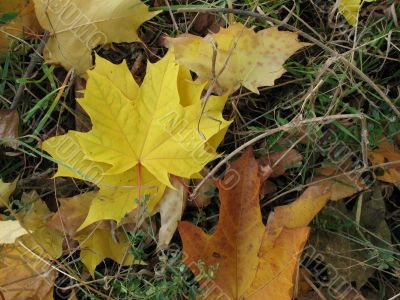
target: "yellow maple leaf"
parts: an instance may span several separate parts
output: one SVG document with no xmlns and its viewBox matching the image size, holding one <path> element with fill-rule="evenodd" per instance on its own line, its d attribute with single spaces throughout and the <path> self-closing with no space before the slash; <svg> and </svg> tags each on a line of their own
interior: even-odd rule
<svg viewBox="0 0 400 300">
<path fill-rule="evenodd" d="M 360 8 L 361 6 L 362 0 L 340 0 L 338 7 L 340 12 L 345 18 L 348 22 L 350 24 L 353 26 L 357 25 Z M 376 0 L 363 0 L 363 1 L 368 2 L 373 2 Z"/>
<path fill-rule="evenodd" d="M 94 231 L 87 235 L 81 235 L 74 238 L 80 242 L 80 256 L 83 263 L 89 271 L 93 278 L 94 276 L 94 271 L 98 264 L 106 258 L 109 258 L 117 262 L 122 265 L 131 265 L 134 261 L 133 255 L 129 252 L 130 244 L 123 235 L 119 235 L 119 243 L 115 242 L 109 230 L 101 229 L 97 229 Z M 140 261 L 135 263 L 141 263 Z"/>
<path fill-rule="evenodd" d="M 239 23 L 235 23 L 227 28 L 221 28 L 219 33 L 209 35 L 204 38 L 189 34 L 184 34 L 175 38 L 168 38 L 169 46 L 174 48 L 177 62 L 184 65 L 197 74 L 200 81 L 211 81 L 213 78 L 212 66 L 213 58 L 213 49 L 216 49 L 215 75 L 218 75 L 216 91 L 220 93 L 230 90 L 235 91 L 242 85 L 251 91 L 258 94 L 258 87 L 263 86 L 273 86 L 275 80 L 281 76 L 285 71 L 283 64 L 286 60 L 298 50 L 310 44 L 304 43 L 298 41 L 298 34 L 285 31 L 280 31 L 275 27 L 262 30 L 256 33 L 252 30 Z"/>
<path fill-rule="evenodd" d="M 148 7 L 139 0 L 118 0 L 114 1 L 104 0 L 87 0 L 83 1 L 79 0 L 62 1 L 56 0 L 34 0 L 36 13 L 38 19 L 43 28 L 50 32 L 51 35 L 46 47 L 44 54 L 46 61 L 50 63 L 58 63 L 67 69 L 75 68 L 76 72 L 80 74 L 84 73 L 92 64 L 91 52 L 96 46 L 111 43 L 132 42 L 139 41 L 137 30 L 142 23 L 150 19 L 160 12 L 149 12 Z"/>
<path fill-rule="evenodd" d="M 43 143 L 43 149 L 52 155 L 60 165 L 55 176 L 68 176 L 82 179 L 95 183 L 99 188 L 99 193 L 93 200 L 87 218 L 78 230 L 99 220 L 112 219 L 119 222 L 123 216 L 139 206 L 135 199 L 142 200 L 140 196 L 149 195 L 148 208 L 150 213 L 161 197 L 166 186 L 172 187 L 169 178 L 170 174 L 186 178 L 196 177 L 204 165 L 219 156 L 214 152 L 231 122 L 224 120 L 221 112 L 228 96 L 213 97 L 209 99 L 202 115 L 201 93 L 205 84 L 194 84 L 189 72 L 175 62 L 171 53 L 155 64 L 149 64 L 143 84 L 139 87 L 134 81 L 125 63 L 117 66 L 97 56 L 97 67 L 88 73 L 88 80 L 84 98 L 78 101 L 90 116 L 93 126 L 91 131 L 87 133 L 71 131 L 62 136 L 51 138 Z"/>
</svg>

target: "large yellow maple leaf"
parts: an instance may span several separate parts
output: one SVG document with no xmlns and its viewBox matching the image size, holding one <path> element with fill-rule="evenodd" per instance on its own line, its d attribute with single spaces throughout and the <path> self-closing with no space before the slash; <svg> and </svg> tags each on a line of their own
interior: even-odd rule
<svg viewBox="0 0 400 300">
<path fill-rule="evenodd" d="M 211 96 L 202 114 L 201 94 L 205 84 L 195 84 L 191 78 L 189 71 L 175 62 L 172 54 L 168 54 L 156 64 L 149 64 L 143 84 L 139 87 L 134 81 L 125 63 L 117 66 L 97 56 L 97 67 L 88 73 L 89 77 L 84 97 L 78 101 L 89 115 L 93 125 L 92 130 L 87 133 L 72 131 L 62 136 L 51 138 L 43 143 L 43 148 L 55 158 L 59 164 L 57 176 L 68 176 L 82 179 L 95 183 L 99 188 L 98 196 L 93 200 L 87 217 L 81 228 L 99 220 L 112 219 L 119 222 L 124 215 L 138 206 L 136 199 L 141 200 L 143 195 L 149 195 L 148 210 L 152 210 L 160 199 L 166 186 L 172 187 L 169 178 L 170 174 L 185 178 L 196 177 L 205 164 L 218 157 L 215 149 L 222 139 L 230 123 L 223 118 L 221 112 L 228 96 Z"/>
<path fill-rule="evenodd" d="M 111 43 L 131 42 L 140 41 L 136 31 L 142 23 L 150 19 L 160 12 L 149 12 L 148 7 L 139 0 L 116 0 L 112 1 L 106 0 L 71 0 L 67 1 L 53 0 L 34 0 L 36 13 L 38 19 L 41 25 L 45 30 L 49 31 L 51 35 L 46 47 L 44 54 L 46 61 L 50 63 L 58 63 L 67 69 L 75 68 L 78 74 L 84 73 L 92 64 L 91 52 L 96 46 Z"/>
<path fill-rule="evenodd" d="M 263 86 L 273 86 L 275 80 L 281 76 L 285 71 L 283 65 L 286 60 L 298 50 L 310 44 L 299 42 L 297 33 L 285 31 L 280 31 L 275 27 L 270 28 L 256 32 L 247 28 L 242 23 L 236 23 L 226 28 L 221 28 L 220 32 L 214 34 L 210 34 L 204 38 L 189 34 L 184 34 L 175 38 L 168 38 L 169 46 L 174 48 L 177 61 L 195 72 L 199 77 L 200 82 L 204 80 L 209 81 L 213 80 L 213 52 L 216 51 L 215 66 L 215 75 L 218 76 L 215 89 L 219 92 L 224 92 L 230 90 L 236 90 L 242 85 L 254 93 L 258 93 L 258 87 Z"/>
</svg>

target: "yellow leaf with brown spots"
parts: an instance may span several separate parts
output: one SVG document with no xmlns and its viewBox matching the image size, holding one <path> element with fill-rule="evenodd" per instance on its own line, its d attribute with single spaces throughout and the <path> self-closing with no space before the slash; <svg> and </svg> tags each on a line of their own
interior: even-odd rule
<svg viewBox="0 0 400 300">
<path fill-rule="evenodd" d="M 220 94 L 229 90 L 235 91 L 242 85 L 251 91 L 258 94 L 258 88 L 264 86 L 273 86 L 275 81 L 286 71 L 283 66 L 286 60 L 298 50 L 311 44 L 299 42 L 297 33 L 281 31 L 274 27 L 255 32 L 239 23 L 235 23 L 227 28 L 221 28 L 220 33 L 210 34 L 203 38 L 194 35 L 184 34 L 175 38 L 168 38 L 168 47 L 173 47 L 177 62 L 187 67 L 198 75 L 200 81 L 213 81 L 213 54 L 216 50 L 215 75 L 220 74 L 217 79 L 215 91 Z"/>
<path fill-rule="evenodd" d="M 385 137 L 379 144 L 377 148 L 369 152 L 369 158 L 373 165 L 382 165 L 382 167 L 379 167 L 384 173 L 376 176 L 377 179 L 385 182 L 394 184 L 398 185 L 400 182 L 400 152 L 394 144 L 391 144 Z M 376 171 L 379 172 L 379 170 Z"/>
</svg>

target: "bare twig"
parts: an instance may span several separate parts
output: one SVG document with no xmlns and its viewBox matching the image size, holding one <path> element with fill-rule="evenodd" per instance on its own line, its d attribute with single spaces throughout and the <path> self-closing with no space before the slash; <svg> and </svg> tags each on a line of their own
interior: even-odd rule
<svg viewBox="0 0 400 300">
<path fill-rule="evenodd" d="M 400 118 L 400 113 L 399 109 L 395 106 L 386 94 L 376 85 L 374 81 L 347 59 L 346 60 L 347 53 L 340 54 L 335 50 L 327 46 L 319 40 L 308 34 L 289 24 L 283 22 L 277 19 L 261 14 L 254 12 L 237 9 L 221 8 L 183 8 L 176 10 L 179 12 L 201 12 L 230 13 L 252 17 L 269 21 L 276 25 L 281 26 L 287 29 L 297 33 L 306 39 L 317 45 L 321 48 L 330 53 L 333 57 L 337 57 L 343 64 L 351 69 L 355 73 L 360 76 L 362 80 L 369 84 L 379 95 L 395 113 Z"/>
<path fill-rule="evenodd" d="M 49 37 L 49 33 L 45 32 L 40 44 L 35 52 L 30 55 L 31 59 L 29 64 L 23 76 L 23 78 L 27 78 L 31 77 L 34 69 L 38 63 L 42 61 L 42 59 L 41 55 L 43 51 Z M 22 98 L 22 96 L 26 86 L 26 82 L 22 82 L 18 87 L 10 108 L 12 109 L 16 109 L 20 102 Z"/>
<path fill-rule="evenodd" d="M 214 167 L 202 180 L 193 191 L 191 197 L 192 198 L 196 197 L 200 187 L 211 177 L 215 175 L 217 171 L 231 159 L 236 155 L 249 146 L 269 136 L 279 132 L 286 132 L 294 128 L 298 128 L 305 125 L 316 123 L 321 123 L 326 124 L 332 121 L 343 119 L 350 119 L 354 118 L 361 119 L 364 117 L 359 114 L 345 114 L 343 115 L 338 115 L 318 117 L 313 118 L 304 120 L 296 120 L 296 119 L 289 123 L 272 129 L 267 130 L 263 133 L 255 137 L 249 141 L 243 144 L 229 154 Z"/>
</svg>

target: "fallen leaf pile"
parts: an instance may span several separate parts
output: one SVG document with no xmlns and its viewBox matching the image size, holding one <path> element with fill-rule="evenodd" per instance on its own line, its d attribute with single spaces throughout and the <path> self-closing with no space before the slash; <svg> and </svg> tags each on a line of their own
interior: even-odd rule
<svg viewBox="0 0 400 300">
<path fill-rule="evenodd" d="M 220 180 L 209 179 L 200 189 L 200 206 L 207 206 L 213 199 L 206 194 L 217 185 L 221 202 L 217 227 L 210 235 L 188 221 L 181 221 L 193 181 L 196 185 L 208 169 L 208 164 L 222 156 L 217 150 L 224 138 L 232 121 L 224 118 L 224 110 L 230 96 L 242 87 L 258 95 L 261 87 L 272 86 L 286 71 L 284 64 L 296 52 L 311 44 L 299 41 L 298 34 L 273 27 L 257 31 L 240 23 L 233 23 L 205 37 L 188 34 L 165 38 L 169 51 L 155 63 L 147 62 L 145 75 L 136 82 L 126 60 L 117 66 L 93 52 L 99 46 L 113 48 L 113 43 L 141 42 L 138 32 L 140 26 L 158 14 L 139 0 L 91 1 L 20 0 L 0 3 L 1 10 L 15 13 L 15 19 L 1 26 L 1 30 L 18 38 L 28 31 L 34 34 L 48 30 L 49 36 L 44 53 L 45 63 L 62 65 L 66 70 L 73 70 L 80 76 L 77 103 L 90 119 L 89 132 L 70 130 L 65 134 L 49 137 L 38 145 L 58 167 L 54 177 L 69 177 L 89 185 L 88 192 L 74 191 L 69 198 L 55 198 L 57 210 L 51 211 L 36 191 L 15 193 L 18 179 L 10 183 L 0 182 L 0 296 L 5 299 L 53 299 L 53 290 L 60 268 L 68 272 L 63 260 L 77 257 L 93 279 L 103 274 L 96 268 L 107 258 L 123 266 L 147 264 L 134 256 L 130 234 L 139 227 L 150 226 L 145 221 L 160 213 L 160 222 L 154 225 L 158 235 L 157 246 L 167 248 L 178 229 L 183 245 L 183 261 L 194 273 L 202 292 L 201 299 L 292 299 L 302 252 L 310 232 L 309 224 L 328 202 L 347 198 L 367 188 L 359 175 L 344 175 L 338 166 L 326 164 L 315 170 L 302 193 L 274 208 L 266 215 L 262 215 L 260 199 L 279 189 L 270 179 L 284 175 L 288 169 L 302 162 L 303 157 L 296 149 L 290 148 L 255 159 L 250 148 L 227 169 L 239 175 L 237 183 L 233 186 L 229 175 Z M 376 179 L 398 185 L 400 178 L 400 151 L 384 138 L 375 150 L 370 151 L 369 158 L 376 172 Z M 14 140 L 18 137 L 19 117 L 16 111 L 0 110 L 0 147 L 16 147 Z M 339 0 L 337 8 L 351 25 L 357 26 L 361 0 Z M 373 214 L 375 207 L 383 219 L 383 201 L 367 202 L 367 214 Z M 362 215 L 361 223 L 382 232 L 386 241 L 390 232 L 382 223 L 367 224 Z M 199 31 L 217 27 L 216 16 L 206 16 Z M 145 45 L 138 69 L 145 69 L 144 57 L 154 50 Z M 0 48 L 9 47 L 9 39 L 0 34 Z M 352 251 L 352 245 L 341 243 L 347 250 Z M 9 200 L 11 195 L 19 198 L 13 204 Z M 353 279 L 364 283 L 369 277 Z"/>
<path fill-rule="evenodd" d="M 177 176 L 185 178 L 197 177 L 202 168 L 210 161 L 218 157 L 216 150 L 230 122 L 223 119 L 221 112 L 228 96 L 211 97 L 205 108 L 203 118 L 201 112 L 202 106 L 201 95 L 204 85 L 193 83 L 187 70 L 175 63 L 173 56 L 169 54 L 157 63 L 148 65 L 146 77 L 140 88 L 135 82 L 125 63 L 117 66 L 97 56 L 97 67 L 88 73 L 89 77 L 84 98 L 78 101 L 89 115 L 93 124 L 92 130 L 87 133 L 72 131 L 65 135 L 49 139 L 43 143 L 43 149 L 50 153 L 60 164 L 56 176 L 68 176 L 82 179 L 95 183 L 99 188 L 99 193 L 92 201 L 88 215 L 80 228 L 101 220 L 114 220 L 118 222 L 128 213 L 140 205 L 147 205 L 150 213 L 163 195 L 166 186 L 172 187 L 169 176 Z M 144 195 L 149 195 L 148 203 L 140 204 Z"/>
</svg>

